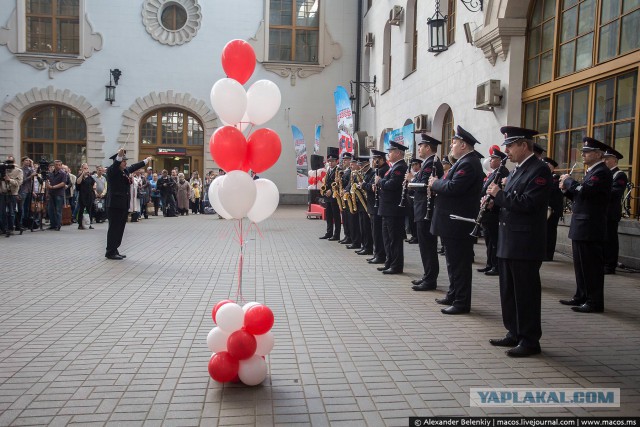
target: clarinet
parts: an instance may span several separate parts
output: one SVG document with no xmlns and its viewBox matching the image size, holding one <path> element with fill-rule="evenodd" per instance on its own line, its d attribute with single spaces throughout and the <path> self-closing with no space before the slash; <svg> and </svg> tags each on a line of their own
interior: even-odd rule
<svg viewBox="0 0 640 427">
<path fill-rule="evenodd" d="M 374 208 L 377 208 L 379 204 L 379 191 L 378 184 L 375 183 L 375 177 L 379 176 L 378 175 L 378 168 L 374 168 L 375 173 L 374 176 L 374 184 L 373 184 L 375 196 L 374 203 Z"/>
<path fill-rule="evenodd" d="M 426 214 L 424 219 L 428 221 L 432 219 L 433 206 L 435 198 L 432 195 L 432 193 L 430 186 L 427 191 L 427 207 Z M 433 177 L 437 177 L 436 162 L 440 162 L 436 154 L 434 157 L 432 174 L 430 175 Z"/>
<path fill-rule="evenodd" d="M 480 237 L 480 233 L 482 220 L 488 208 L 489 203 L 495 198 L 489 195 L 485 199 L 481 206 L 477 219 L 476 219 L 474 228 L 470 234 L 470 236 L 475 237 Z M 496 170 L 496 174 L 491 183 L 500 185 L 499 184 L 502 177 L 499 172 L 502 167 L 504 167 L 509 157 L 505 157 L 501 162 L 499 167 Z"/>
<path fill-rule="evenodd" d="M 409 172 L 407 172 L 405 176 L 405 181 L 404 179 L 403 185 L 400 202 L 398 206 L 399 207 L 405 207 L 407 193 L 408 183 L 406 180 L 407 177 Z"/>
</svg>

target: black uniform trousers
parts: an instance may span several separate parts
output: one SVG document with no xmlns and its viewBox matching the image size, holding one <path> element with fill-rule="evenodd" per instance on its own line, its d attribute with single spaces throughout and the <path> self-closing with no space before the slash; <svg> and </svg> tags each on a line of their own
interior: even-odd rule
<svg viewBox="0 0 640 427">
<path fill-rule="evenodd" d="M 538 348 L 540 339 L 542 335 L 541 324 L 541 284 L 539 272 L 542 261 L 530 260 L 515 260 L 500 258 L 498 260 L 500 279 L 500 294 L 503 324 L 507 330 L 507 337 L 512 338 L 525 347 Z"/>
<path fill-rule="evenodd" d="M 557 238 L 557 229 L 560 217 L 552 214 L 547 220 L 546 225 L 546 234 L 547 238 L 546 243 L 546 248 L 545 261 L 552 261 L 554 257 L 555 250 Z"/>
<path fill-rule="evenodd" d="M 373 245 L 374 257 L 380 260 L 386 260 L 386 251 L 383 238 L 382 231 L 382 217 L 376 214 L 371 217 Z"/>
<path fill-rule="evenodd" d="M 128 216 L 128 209 L 108 208 L 107 211 L 108 224 L 107 241 L 106 256 L 116 255 L 118 253 L 118 249 L 121 244 L 126 223 Z"/>
<path fill-rule="evenodd" d="M 451 305 L 467 310 L 470 309 L 471 303 L 472 265 L 474 256 L 473 251 L 474 239 L 470 237 L 468 238 L 459 238 L 441 237 L 442 243 L 445 249 L 445 255 L 447 268 L 450 284 L 446 299 L 451 301 Z"/>
<path fill-rule="evenodd" d="M 344 208 L 340 214 L 341 219 L 343 226 L 345 239 L 350 242 L 351 238 L 350 216 L 348 208 L 348 204 L 347 207 Z M 346 206 L 346 201 L 345 204 Z"/>
<path fill-rule="evenodd" d="M 403 240 L 404 216 L 382 216 L 382 234 L 384 246 L 387 257 L 385 261 L 385 267 L 391 269 L 403 271 L 404 261 Z"/>
<path fill-rule="evenodd" d="M 357 211 L 353 213 L 348 212 L 347 217 L 348 217 L 350 234 L 352 245 L 356 246 L 356 247 L 361 245 L 361 233 L 360 228 L 359 215 Z"/>
<path fill-rule="evenodd" d="M 405 222 L 406 221 L 408 221 L 407 227 L 405 227 L 407 233 L 411 234 L 412 239 L 413 238 L 417 238 L 417 226 L 415 220 L 413 203 L 411 202 L 412 203 L 408 203 L 407 210 L 406 208 L 407 213 Z"/>
<path fill-rule="evenodd" d="M 423 279 L 427 285 L 437 285 L 437 280 L 439 273 L 439 265 L 437 249 L 437 237 L 430 233 L 431 221 L 419 221 L 415 223 L 417 231 L 415 236 L 417 236 L 421 259 L 424 271 Z"/>
<path fill-rule="evenodd" d="M 486 262 L 486 266 L 491 268 L 498 269 L 499 265 L 497 257 L 497 249 L 499 228 L 498 225 L 498 218 L 497 217 L 493 218 L 490 218 L 482 223 L 483 232 L 485 239 L 487 261 Z"/>
<path fill-rule="evenodd" d="M 373 248 L 372 227 L 369 215 L 365 210 L 359 210 L 358 212 L 361 237 L 361 244 L 363 249 L 368 252 L 372 252 Z"/>
<path fill-rule="evenodd" d="M 595 241 L 585 241 L 573 240 L 572 245 L 573 259 L 577 285 L 577 289 L 574 298 L 581 302 L 587 302 L 596 309 L 604 309 L 604 271 L 603 242 Z"/>
<path fill-rule="evenodd" d="M 340 211 L 337 202 L 334 198 L 327 198 L 328 202 L 325 211 L 325 218 L 327 225 L 327 229 L 326 234 L 335 238 L 339 238 L 341 231 L 341 220 Z"/>
<path fill-rule="evenodd" d="M 618 225 L 618 221 L 607 221 L 607 237 L 605 241 L 604 252 L 604 259 L 605 271 L 613 272 L 616 269 L 618 261 L 619 251 Z"/>
</svg>

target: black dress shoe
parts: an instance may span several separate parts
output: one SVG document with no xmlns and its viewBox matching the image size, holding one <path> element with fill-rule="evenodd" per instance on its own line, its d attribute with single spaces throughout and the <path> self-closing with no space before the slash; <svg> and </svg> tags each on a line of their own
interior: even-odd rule
<svg viewBox="0 0 640 427">
<path fill-rule="evenodd" d="M 376 269 L 379 271 L 387 270 L 389 267 L 388 268 L 385 264 L 385 266 L 379 267 Z"/>
<path fill-rule="evenodd" d="M 332 236 L 330 235 L 326 235 L 319 237 L 319 239 L 328 239 Z"/>
<path fill-rule="evenodd" d="M 118 252 L 115 254 L 123 258 L 126 258 L 126 255 L 122 254 L 121 254 Z"/>
<path fill-rule="evenodd" d="M 418 239 L 416 238 L 412 238 L 407 240 L 407 243 L 412 244 L 416 244 L 418 243 Z"/>
<path fill-rule="evenodd" d="M 115 260 L 123 260 L 124 258 L 122 256 L 115 254 L 111 255 L 106 255 L 104 256 L 108 259 Z"/>
<path fill-rule="evenodd" d="M 602 307 L 598 307 L 588 303 L 586 303 L 579 306 L 575 306 L 571 309 L 576 312 L 585 313 L 600 313 L 604 312 L 604 308 Z"/>
<path fill-rule="evenodd" d="M 402 274 L 404 270 L 398 269 L 389 268 L 389 269 L 382 270 L 382 273 L 385 274 L 390 274 L 388 275 L 395 274 Z"/>
<path fill-rule="evenodd" d="M 518 345 L 511 349 L 506 351 L 506 354 L 510 357 L 526 357 L 542 353 L 539 346 L 535 347 L 526 347 L 522 345 Z"/>
<path fill-rule="evenodd" d="M 336 237 L 335 238 L 333 237 L 331 237 L 326 240 L 331 241 L 337 241 L 340 239 Z"/>
<path fill-rule="evenodd" d="M 421 285 L 415 285 L 411 288 L 415 291 L 429 291 L 434 290 L 437 288 L 437 284 L 427 284 L 423 282 Z"/>
<path fill-rule="evenodd" d="M 488 276 L 498 276 L 499 274 L 498 270 L 496 269 L 491 269 L 487 271 L 484 274 Z"/>
<path fill-rule="evenodd" d="M 454 302 L 453 301 L 446 298 L 436 298 L 435 300 L 437 304 L 452 306 L 450 305 Z"/>
<path fill-rule="evenodd" d="M 412 284 L 415 285 L 420 285 L 423 281 L 424 283 L 424 278 L 419 278 L 421 279 L 416 279 L 411 281 Z"/>
<path fill-rule="evenodd" d="M 361 249 L 360 251 L 356 251 L 357 254 L 360 255 L 372 255 L 373 253 L 373 251 L 371 250 Z"/>
<path fill-rule="evenodd" d="M 503 337 L 505 338 L 497 339 L 491 339 L 489 340 L 490 344 L 494 346 L 505 347 L 516 347 L 518 344 L 517 340 L 513 338 L 509 337 Z"/>
<path fill-rule="evenodd" d="M 560 303 L 564 305 L 575 306 L 580 306 L 584 304 L 584 301 L 581 301 L 574 298 L 573 298 L 569 300 L 559 300 Z"/>
<path fill-rule="evenodd" d="M 443 314 L 455 315 L 462 314 L 466 314 L 470 312 L 470 309 L 466 309 L 454 306 L 449 306 L 451 307 L 440 309 Z"/>
<path fill-rule="evenodd" d="M 339 241 L 339 243 L 343 244 L 350 245 L 353 243 L 352 240 L 348 239 L 348 240 Z"/>
<path fill-rule="evenodd" d="M 492 269 L 492 267 L 490 266 L 486 266 L 486 267 L 479 269 L 476 270 L 479 272 L 484 273 Z"/>
<path fill-rule="evenodd" d="M 367 262 L 370 264 L 384 264 L 385 262 L 384 260 L 376 258 L 374 258 L 370 260 Z"/>
<path fill-rule="evenodd" d="M 347 245 L 346 248 L 351 250 L 356 249 L 361 249 L 361 245 L 349 244 L 351 245 Z"/>
</svg>

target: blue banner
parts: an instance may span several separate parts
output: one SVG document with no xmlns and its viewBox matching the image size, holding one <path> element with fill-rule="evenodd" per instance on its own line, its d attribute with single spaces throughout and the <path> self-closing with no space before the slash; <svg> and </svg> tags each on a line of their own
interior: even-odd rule
<svg viewBox="0 0 640 427">
<path fill-rule="evenodd" d="M 320 150 L 320 141 L 322 125 L 321 124 L 317 124 L 315 130 L 314 150 L 314 154 L 318 154 Z"/>
<path fill-rule="evenodd" d="M 336 106 L 337 118 L 338 134 L 339 148 L 340 154 L 344 151 L 351 153 L 353 152 L 353 118 L 351 109 L 351 105 L 348 94 L 345 88 L 339 85 L 334 92 L 334 98 Z"/>
<path fill-rule="evenodd" d="M 414 151 L 414 133 L 415 125 L 412 123 L 401 128 L 392 130 L 392 131 L 385 134 L 384 141 L 384 150 L 387 151 L 389 150 L 390 140 L 408 147 L 408 149 L 405 153 L 408 155 L 413 155 Z"/>
<path fill-rule="evenodd" d="M 292 125 L 291 127 L 293 136 L 295 152 L 296 152 L 296 177 L 297 189 L 307 189 L 308 185 L 308 179 L 307 175 L 308 171 L 307 157 L 306 146 L 303 134 L 297 126 Z"/>
</svg>

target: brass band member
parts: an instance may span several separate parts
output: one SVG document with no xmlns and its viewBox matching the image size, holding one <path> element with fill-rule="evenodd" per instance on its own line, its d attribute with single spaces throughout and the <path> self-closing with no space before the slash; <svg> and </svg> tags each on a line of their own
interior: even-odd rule
<svg viewBox="0 0 640 427">
<path fill-rule="evenodd" d="M 563 215 L 564 203 L 564 196 L 559 187 L 559 183 L 560 175 L 554 173 L 558 163 L 554 160 L 548 157 L 544 157 L 542 160 L 546 163 L 552 173 L 554 183 L 553 184 L 549 201 L 549 212 L 547 220 L 546 249 L 546 253 L 544 261 L 553 261 L 557 238 L 557 227 L 560 219 Z"/>
<path fill-rule="evenodd" d="M 623 158 L 622 154 L 613 149 L 608 149 L 604 155 L 605 163 L 612 173 L 612 185 L 610 198 L 607 211 L 607 237 L 605 241 L 605 270 L 604 274 L 615 274 L 615 270 L 617 266 L 619 250 L 618 229 L 618 223 L 620 222 L 622 214 L 622 200 L 628 181 L 628 177 L 623 171 L 618 168 L 618 161 Z"/>
<path fill-rule="evenodd" d="M 327 147 L 327 157 L 328 169 L 325 178 L 325 191 L 322 195 L 326 201 L 325 213 L 326 227 L 326 234 L 320 237 L 320 239 L 326 239 L 334 241 L 340 240 L 341 225 L 340 210 L 338 206 L 338 194 L 336 194 L 337 186 L 336 178 L 338 170 L 337 163 L 339 151 L 337 147 Z"/>
<path fill-rule="evenodd" d="M 350 178 L 347 185 L 345 188 L 345 199 L 349 199 L 347 213 L 347 217 L 349 221 L 349 228 L 352 242 L 345 247 L 348 249 L 361 249 L 361 236 L 358 212 L 359 207 L 358 206 L 357 197 L 352 192 L 353 184 L 356 183 L 356 174 L 359 169 L 357 156 L 354 154 L 350 160 Z"/>
<path fill-rule="evenodd" d="M 384 264 L 386 261 L 386 253 L 382 236 L 382 218 L 378 213 L 380 193 L 376 178 L 385 176 L 390 167 L 386 161 L 386 153 L 376 150 L 371 150 L 371 154 L 374 172 L 370 173 L 363 184 L 363 187 L 367 193 L 367 212 L 369 213 L 371 221 L 373 245 L 373 257 L 366 260 L 371 264 Z"/>
<path fill-rule="evenodd" d="M 411 236 L 404 240 L 406 242 L 410 244 L 414 244 L 418 243 L 417 227 L 414 216 L 414 206 L 415 188 L 412 187 L 407 189 L 406 206 L 406 220 L 405 229 Z M 415 177 L 420 171 L 422 163 L 422 159 L 415 157 L 410 159 L 408 172 L 405 181 L 405 185 L 412 182 L 415 182 Z"/>
<path fill-rule="evenodd" d="M 474 238 L 470 234 L 474 227 L 472 223 L 452 220 L 450 214 L 468 218 L 476 218 L 479 211 L 478 201 L 480 196 L 484 175 L 480 160 L 475 153 L 474 146 L 478 141 L 468 132 L 458 125 L 457 130 L 451 142 L 451 155 L 457 160 L 444 178 L 430 177 L 429 182 L 432 191 L 437 195 L 430 232 L 440 237 L 444 246 L 450 285 L 449 290 L 445 298 L 435 300 L 440 304 L 450 306 L 441 310 L 445 314 L 460 314 L 469 313 L 471 305 L 471 288 Z"/>
<path fill-rule="evenodd" d="M 351 163 L 352 154 L 345 151 L 341 155 L 341 159 L 342 177 L 340 185 L 341 189 L 340 196 L 343 208 L 341 212 L 342 222 L 344 230 L 344 237 L 339 243 L 348 245 L 352 243 L 352 235 L 350 215 L 349 210 L 349 206 L 345 197 L 348 192 L 351 176 L 350 161 Z"/>
<path fill-rule="evenodd" d="M 509 126 L 500 128 L 505 137 L 506 152 L 512 162 L 517 163 L 517 167 L 511 173 L 503 191 L 497 183 L 492 183 L 487 190 L 487 195 L 495 197 L 494 204 L 500 207 L 498 252 L 500 292 L 503 322 L 507 332 L 505 338 L 489 340 L 491 344 L 497 346 L 514 347 L 505 352 L 512 357 L 525 357 L 540 353 L 539 341 L 542 334 L 541 325 L 541 285 L 539 271 L 546 249 L 545 237 L 547 208 L 553 182 L 551 172 L 545 163 L 536 157 L 533 151 L 533 137 L 538 131 Z"/>
<path fill-rule="evenodd" d="M 357 191 L 360 195 L 357 200 L 358 208 L 358 213 L 362 246 L 360 250 L 355 253 L 359 255 L 373 255 L 373 241 L 371 221 L 369 214 L 369 192 L 365 191 L 365 183 L 370 180 L 373 180 L 375 174 L 374 169 L 370 167 L 370 157 L 358 156 L 358 165 L 359 169 L 356 178 Z M 375 194 L 370 197 L 375 198 Z M 374 203 L 375 199 L 370 201 Z"/>
<path fill-rule="evenodd" d="M 382 217 L 382 236 L 387 257 L 383 266 L 377 268 L 385 274 L 402 274 L 404 266 L 403 239 L 405 208 L 400 206 L 407 166 L 404 160 L 404 153 L 408 147 L 391 140 L 388 155 L 391 166 L 383 177 L 375 177 L 380 189 L 378 214 Z"/>
</svg>

